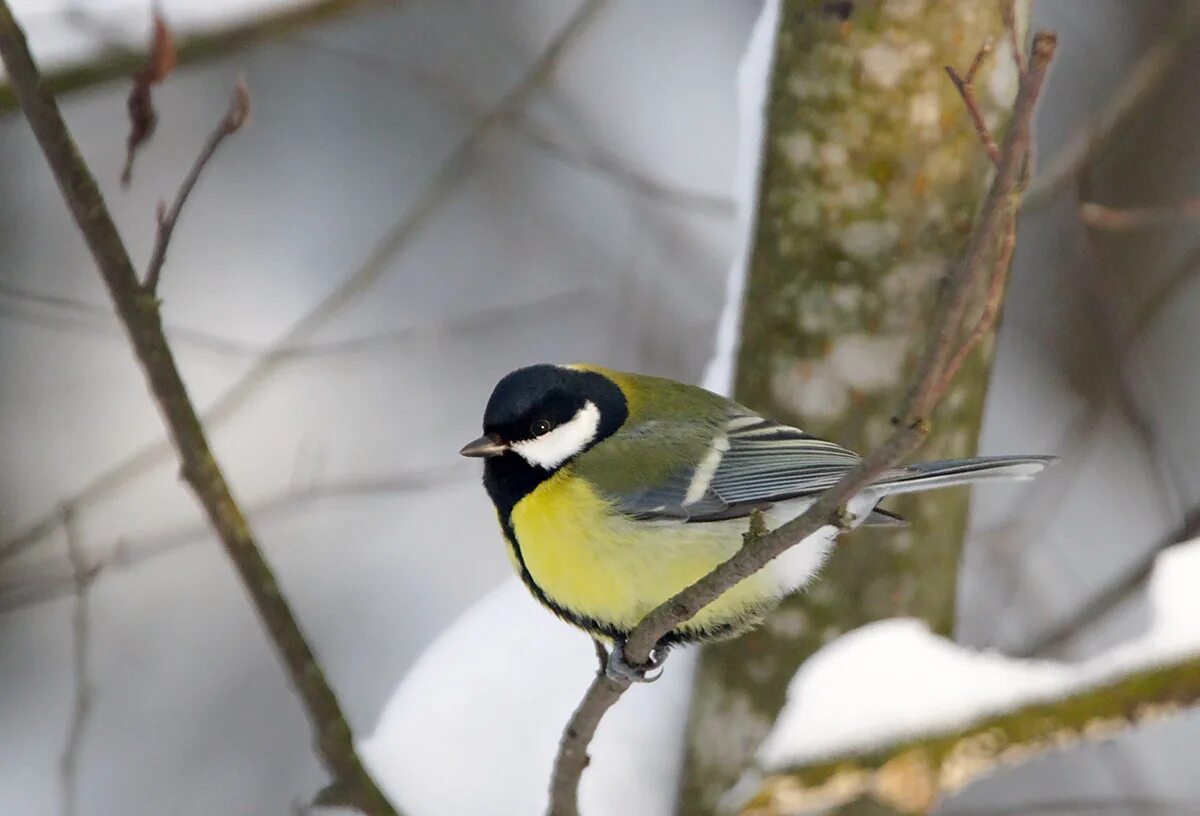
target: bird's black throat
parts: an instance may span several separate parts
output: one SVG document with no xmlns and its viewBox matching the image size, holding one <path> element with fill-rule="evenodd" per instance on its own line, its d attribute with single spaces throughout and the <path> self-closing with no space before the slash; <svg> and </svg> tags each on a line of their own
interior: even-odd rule
<svg viewBox="0 0 1200 816">
<path fill-rule="evenodd" d="M 483 484 L 496 509 L 502 529 L 516 561 L 520 577 L 535 598 L 559 617 L 591 633 L 615 638 L 624 635 L 616 627 L 580 614 L 557 603 L 545 592 L 530 573 L 512 522 L 512 513 L 518 503 L 566 466 L 576 457 L 619 430 L 629 417 L 627 399 L 616 383 L 600 373 L 546 365 L 537 365 L 518 370 L 507 376 L 497 385 L 485 413 L 484 432 L 511 444 L 521 439 L 533 420 L 547 418 L 556 424 L 567 421 L 590 401 L 601 414 L 595 438 L 563 464 L 551 469 L 532 464 L 513 450 L 485 459 Z"/>
</svg>

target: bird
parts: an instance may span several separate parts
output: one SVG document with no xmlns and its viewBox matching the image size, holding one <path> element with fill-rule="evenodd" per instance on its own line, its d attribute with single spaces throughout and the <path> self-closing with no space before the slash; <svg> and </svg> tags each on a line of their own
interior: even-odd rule
<svg viewBox="0 0 1200 816">
<path fill-rule="evenodd" d="M 483 485 L 494 506 L 514 569 L 537 601 L 608 648 L 600 651 L 608 675 L 632 681 L 652 681 L 671 647 L 734 637 L 757 625 L 782 598 L 805 587 L 820 568 L 841 529 L 826 525 L 729 589 L 658 641 L 647 663 L 634 665 L 624 659 L 624 640 L 645 615 L 737 553 L 754 518 L 769 531 L 794 518 L 862 460 L 853 451 L 752 411 L 735 401 L 699 387 L 659 377 L 617 371 L 592 364 L 541 364 L 519 368 L 500 378 L 485 406 L 481 436 L 461 448 L 460 455 L 484 459 Z M 906 465 L 886 470 L 845 506 L 846 526 L 904 524 L 902 519 L 876 506 L 886 496 L 994 479 L 1032 477 L 1056 460 L 1047 456 L 989 456 Z"/>
</svg>

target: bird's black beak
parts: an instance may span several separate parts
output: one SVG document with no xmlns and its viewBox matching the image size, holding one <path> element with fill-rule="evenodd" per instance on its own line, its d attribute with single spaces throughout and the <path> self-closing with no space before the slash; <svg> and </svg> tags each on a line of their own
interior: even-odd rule
<svg viewBox="0 0 1200 816">
<path fill-rule="evenodd" d="M 509 450 L 507 445 L 487 435 L 484 435 L 470 442 L 459 451 L 462 456 L 476 458 L 490 457 L 502 455 Z"/>
</svg>

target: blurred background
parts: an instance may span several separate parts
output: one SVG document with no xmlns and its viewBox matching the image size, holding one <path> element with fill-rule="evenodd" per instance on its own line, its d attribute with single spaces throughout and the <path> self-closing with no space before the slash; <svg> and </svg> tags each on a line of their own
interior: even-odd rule
<svg viewBox="0 0 1200 816">
<path fill-rule="evenodd" d="M 227 474 L 356 728 L 366 734 L 414 659 L 465 609 L 511 573 L 490 506 L 457 447 L 476 434 L 484 400 L 501 374 L 527 362 L 584 360 L 697 382 L 709 357 L 737 239 L 732 191 L 737 135 L 736 68 L 760 6 L 755 0 L 570 2 L 566 0 L 400 0 L 351 3 L 184 62 L 155 93 L 160 125 L 122 191 L 128 80 L 94 83 L 61 97 L 65 112 L 136 259 L 144 264 L 153 242 L 155 202 L 171 197 L 243 74 L 252 96 L 252 122 L 221 148 L 181 218 L 160 288 L 168 332 Z M 5 102 L 0 124 L 0 798 L 6 814 L 62 813 L 64 757 L 84 815 L 284 813 L 323 784 L 302 713 L 227 561 L 180 481 L 157 414 L 97 276 L 23 119 Z M 989 490 L 975 496 L 959 591 L 958 638 L 1020 654 L 1080 658 L 1139 631 L 1146 623 L 1137 582 L 1155 549 L 1195 535 L 1200 499 L 1200 376 L 1194 362 L 1198 221 L 1169 217 L 1149 228 L 1082 228 L 1072 188 L 1044 197 L 1024 216 L 982 429 L 981 452 L 1056 452 L 1065 463 L 1035 485 Z M 1043 167 L 1101 112 L 1148 54 L 1165 51 L 1162 80 L 1094 172 L 1090 199 L 1115 207 L 1167 206 L 1200 196 L 1200 50 L 1184 3 L 1165 0 L 1048 0 L 1035 5 L 1034 25 L 1059 31 L 1061 47 L 1037 125 Z M 1041 761 L 976 785 L 943 812 L 1200 813 L 1200 718 L 1191 713 L 1114 742 Z M 13 8 L 48 61 L 95 60 L 146 42 L 150 4 L 127 0 L 27 1 Z M 225 24 L 181 0 L 161 4 L 178 34 Z"/>
</svg>

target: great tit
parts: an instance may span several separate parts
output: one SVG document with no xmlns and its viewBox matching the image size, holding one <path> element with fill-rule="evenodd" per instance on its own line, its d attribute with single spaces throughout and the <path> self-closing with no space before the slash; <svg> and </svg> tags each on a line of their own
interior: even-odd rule
<svg viewBox="0 0 1200 816">
<path fill-rule="evenodd" d="M 662 378 L 614 371 L 596 366 L 538 364 L 512 371 L 497 383 L 484 411 L 483 435 L 460 449 L 463 456 L 485 458 L 483 482 L 496 510 L 513 566 L 534 597 L 558 616 L 612 646 L 608 669 L 634 680 L 647 680 L 646 666 L 628 666 L 620 649 L 627 635 L 646 614 L 732 556 L 740 547 L 756 509 L 770 530 L 797 516 L 861 460 L 854 452 L 762 416 L 733 401 L 703 389 Z M 734 586 L 658 642 L 652 663 L 656 666 L 672 645 L 726 638 L 756 625 L 784 596 L 803 587 L 825 559 L 838 530 L 828 525 L 785 552 L 761 571 Z M 1040 456 L 996 456 L 908 465 L 887 471 L 846 507 L 851 525 L 903 522 L 874 506 L 885 496 L 990 479 L 1031 477 L 1054 459 Z"/>
</svg>

